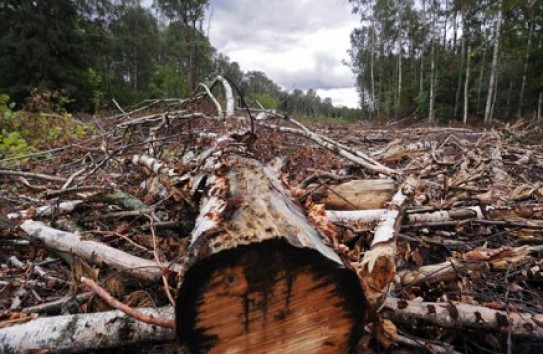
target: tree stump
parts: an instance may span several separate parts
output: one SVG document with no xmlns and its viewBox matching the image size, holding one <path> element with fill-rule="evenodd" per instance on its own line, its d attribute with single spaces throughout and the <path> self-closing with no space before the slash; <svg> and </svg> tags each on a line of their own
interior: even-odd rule
<svg viewBox="0 0 543 354">
<path fill-rule="evenodd" d="M 192 238 L 191 251 L 193 258 L 177 297 L 176 310 L 177 334 L 193 353 L 346 353 L 353 351 L 363 332 L 365 305 L 365 298 L 356 274 L 347 268 L 337 254 L 325 244 L 325 240 L 306 219 L 300 206 L 293 202 L 273 169 L 250 159 L 232 156 L 208 180 L 205 196 Z"/>
</svg>

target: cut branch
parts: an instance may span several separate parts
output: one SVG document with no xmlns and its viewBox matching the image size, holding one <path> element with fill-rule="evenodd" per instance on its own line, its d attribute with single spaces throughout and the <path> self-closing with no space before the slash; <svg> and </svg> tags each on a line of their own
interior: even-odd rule
<svg viewBox="0 0 543 354">
<path fill-rule="evenodd" d="M 175 329 L 175 322 L 160 316 L 152 316 L 134 309 L 124 304 L 116 299 L 112 296 L 104 289 L 91 279 L 85 277 L 81 277 L 81 282 L 96 293 L 99 296 L 107 303 L 114 308 L 120 310 L 129 316 L 137 320 L 148 324 L 160 326 L 161 327 Z"/>
<path fill-rule="evenodd" d="M 74 353 L 92 350 L 100 350 L 137 344 L 162 342 L 175 340 L 174 330 L 138 321 L 117 310 L 116 311 L 37 318 L 27 323 L 6 328 L 0 330 L 0 346 L 5 353 L 18 354 L 24 354 L 38 350 L 68 353 Z M 157 309 L 147 308 L 138 309 L 139 312 L 148 316 L 172 318 L 174 310 L 170 307 Z"/>
<path fill-rule="evenodd" d="M 98 242 L 85 240 L 81 236 L 51 228 L 41 222 L 37 222 L 32 220 L 27 220 L 20 226 L 22 230 L 26 232 L 31 239 L 43 242 L 46 247 L 56 251 L 65 252 L 76 255 L 88 261 L 98 264 L 104 264 L 140 280 L 153 281 L 157 281 L 161 279 L 162 275 L 162 269 L 169 269 L 175 272 L 181 272 L 182 268 L 179 264 L 158 264 L 154 261 L 136 257 Z"/>
<path fill-rule="evenodd" d="M 381 312 L 384 316 L 397 323 L 404 323 L 412 326 L 416 323 L 429 323 L 437 325 L 441 327 L 455 329 L 459 328 L 493 331 L 523 336 L 528 336 L 539 339 L 543 338 L 543 315 L 539 314 L 521 313 L 509 313 L 480 306 L 461 303 L 457 304 L 408 301 L 389 297 L 385 302 L 384 307 Z"/>
</svg>

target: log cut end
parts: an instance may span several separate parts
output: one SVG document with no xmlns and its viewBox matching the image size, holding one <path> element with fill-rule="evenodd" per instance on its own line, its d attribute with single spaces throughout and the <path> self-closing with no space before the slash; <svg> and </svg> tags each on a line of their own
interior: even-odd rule
<svg viewBox="0 0 543 354">
<path fill-rule="evenodd" d="M 193 353 L 351 353 L 362 334 L 365 305 L 363 292 L 355 274 L 313 249 L 294 247 L 284 240 L 274 239 L 221 252 L 201 260 L 189 269 L 177 299 L 176 309 L 177 333 Z"/>
</svg>

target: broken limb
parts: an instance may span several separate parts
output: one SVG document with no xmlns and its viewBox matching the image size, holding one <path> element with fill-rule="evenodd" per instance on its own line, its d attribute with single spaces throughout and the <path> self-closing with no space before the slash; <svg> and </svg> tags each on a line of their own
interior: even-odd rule
<svg viewBox="0 0 543 354">
<path fill-rule="evenodd" d="M 308 130 L 303 130 L 266 123 L 260 123 L 261 126 L 274 130 L 294 134 L 305 137 L 312 140 L 321 146 L 335 153 L 336 153 L 350 161 L 359 165 L 369 170 L 389 176 L 401 175 L 401 172 L 387 167 L 372 159 L 366 156 L 362 157 L 346 150 L 333 141 L 328 141 L 324 139 L 319 135 Z"/>
<path fill-rule="evenodd" d="M 101 298 L 107 303 L 114 308 L 120 310 L 131 317 L 137 320 L 148 324 L 160 326 L 161 327 L 175 329 L 175 323 L 173 320 L 169 320 L 163 317 L 150 315 L 139 311 L 124 304 L 112 296 L 104 289 L 91 279 L 85 277 L 81 277 L 81 282 L 86 286 L 95 292 Z"/>
<path fill-rule="evenodd" d="M 543 338 L 543 314 L 519 313 L 515 313 L 491 309 L 486 307 L 461 303 L 456 304 L 448 303 L 418 302 L 388 297 L 385 301 L 383 309 L 381 311 L 381 315 L 392 320 L 396 323 L 405 323 L 412 326 L 416 323 L 430 323 L 442 327 L 456 329 L 460 328 L 480 330 L 496 331 L 504 333 L 510 333 L 514 335 L 527 336 L 540 339 Z"/>
<path fill-rule="evenodd" d="M 37 350 L 71 353 L 85 352 L 89 350 L 100 350 L 142 343 L 155 343 L 175 340 L 175 332 L 171 329 L 141 322 L 134 319 L 120 310 L 106 312 L 47 317 L 41 317 L 26 323 L 6 328 L 0 330 L 0 346 L 5 353 L 16 354 L 24 354 Z M 139 312 L 148 316 L 171 318 L 174 312 L 171 306 L 157 309 L 147 308 L 138 309 Z"/>
<path fill-rule="evenodd" d="M 56 251 L 65 252 L 76 255 L 88 261 L 98 264 L 103 264 L 141 280 L 150 281 L 157 281 L 161 279 L 163 269 L 170 269 L 175 272 L 181 272 L 182 268 L 179 264 L 158 264 L 154 261 L 130 255 L 114 248 L 98 242 L 85 240 L 81 236 L 74 234 L 54 229 L 41 222 L 30 220 L 26 220 L 20 227 L 33 241 L 41 241 L 46 247 Z"/>
</svg>

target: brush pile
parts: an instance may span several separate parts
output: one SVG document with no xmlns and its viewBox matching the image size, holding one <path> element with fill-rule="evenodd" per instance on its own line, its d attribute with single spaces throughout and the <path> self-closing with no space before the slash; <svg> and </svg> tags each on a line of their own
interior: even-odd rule
<svg viewBox="0 0 543 354">
<path fill-rule="evenodd" d="M 262 108 L 235 108 L 231 86 L 221 77 L 188 100 L 149 101 L 143 106 L 94 122 L 93 136 L 17 160 L 0 160 L 0 352 L 21 353 L 31 350 L 77 352 L 121 347 L 126 351 L 214 352 L 223 342 L 192 344 L 183 349 L 176 341 L 174 318 L 187 271 L 200 259 L 244 245 L 264 242 L 260 237 L 229 240 L 225 235 L 235 234 L 246 209 L 257 210 L 260 204 L 246 200 L 251 193 L 279 193 L 294 217 L 302 216 L 319 236 L 318 244 L 297 243 L 303 228 L 281 233 L 291 245 L 314 248 L 355 275 L 363 291 L 359 308 L 364 311 L 364 322 L 351 324 L 358 336 L 343 347 L 313 352 L 427 352 L 431 353 L 538 352 L 543 348 L 543 154 L 538 127 L 522 121 L 514 125 L 497 125 L 489 131 L 428 127 L 377 129 L 363 123 L 340 126 L 314 125 L 310 129 L 290 117 Z M 269 180 L 270 191 L 251 186 L 246 174 L 262 169 Z M 212 93 L 212 89 L 224 96 L 225 110 Z M 180 322 L 177 317 L 177 337 L 183 339 Z M 243 191 L 243 197 L 235 198 L 234 186 Z M 333 312 L 324 320 L 334 325 Z M 292 350 L 303 348 L 291 343 Z"/>
</svg>

